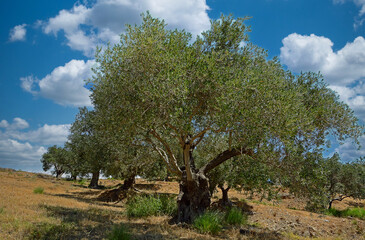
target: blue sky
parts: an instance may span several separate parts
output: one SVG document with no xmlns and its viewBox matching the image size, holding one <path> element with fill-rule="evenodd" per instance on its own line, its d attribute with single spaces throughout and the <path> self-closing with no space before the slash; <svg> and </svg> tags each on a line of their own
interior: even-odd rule
<svg viewBox="0 0 365 240">
<path fill-rule="evenodd" d="M 14 0 L 3 1 L 0 13 L 0 166 L 31 171 L 41 171 L 40 157 L 50 145 L 61 145 L 66 141 L 69 129 L 80 106 L 91 106 L 88 96 L 90 92 L 84 86 L 84 80 L 91 76 L 91 67 L 95 64 L 93 55 L 96 46 L 102 46 L 107 42 L 115 43 L 119 39 L 118 35 L 123 32 L 125 24 L 140 23 L 140 13 L 149 10 L 153 16 L 163 18 L 171 28 L 183 28 L 196 35 L 209 28 L 209 20 L 219 18 L 220 14 L 232 14 L 236 17 L 252 16 L 247 23 L 253 27 L 249 37 L 253 43 L 267 49 L 270 57 L 278 56 L 285 67 L 295 72 L 306 71 L 321 71 L 330 87 L 339 93 L 341 100 L 348 103 L 360 120 L 365 123 L 365 0 L 195 0 L 103 0 L 85 1 Z M 335 145 L 330 151 L 338 151 L 346 162 L 365 155 L 365 150 L 358 150 L 350 141 L 342 145 Z M 365 148 L 365 136 L 360 139 Z"/>
</svg>

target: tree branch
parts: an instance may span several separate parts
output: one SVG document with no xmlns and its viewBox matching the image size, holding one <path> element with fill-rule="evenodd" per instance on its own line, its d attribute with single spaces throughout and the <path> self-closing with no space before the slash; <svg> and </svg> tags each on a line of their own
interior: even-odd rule
<svg viewBox="0 0 365 240">
<path fill-rule="evenodd" d="M 252 156 L 252 150 L 243 148 L 241 149 L 234 148 L 230 150 L 227 150 L 221 153 L 212 160 L 206 164 L 206 165 L 199 169 L 199 172 L 206 174 L 207 173 L 211 170 L 213 169 L 224 162 L 233 157 L 245 154 L 248 155 Z"/>
<path fill-rule="evenodd" d="M 192 148 L 194 148 L 201 142 L 204 137 L 205 133 L 211 129 L 209 128 L 205 128 L 205 129 L 193 137 L 192 137 L 191 141 L 192 145 Z M 198 139 L 195 143 L 193 142 L 197 139 Z"/>
<path fill-rule="evenodd" d="M 166 149 L 167 153 L 171 160 L 171 162 L 170 160 L 172 167 L 180 174 L 178 175 L 182 175 L 182 172 L 180 168 L 178 167 L 176 158 L 171 150 L 169 146 L 162 138 L 153 128 L 151 131 L 151 132 L 153 136 L 161 142 Z"/>
<path fill-rule="evenodd" d="M 177 137 L 181 146 L 183 147 L 184 146 L 184 142 L 182 136 L 184 135 L 177 129 L 178 128 L 169 123 L 166 123 L 166 124 L 169 128 L 173 129 L 176 134 Z"/>
</svg>

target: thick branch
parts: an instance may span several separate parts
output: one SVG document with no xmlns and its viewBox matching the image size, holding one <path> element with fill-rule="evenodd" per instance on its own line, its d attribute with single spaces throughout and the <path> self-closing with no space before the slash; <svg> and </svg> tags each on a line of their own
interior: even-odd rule
<svg viewBox="0 0 365 240">
<path fill-rule="evenodd" d="M 200 168 L 199 172 L 201 172 L 205 174 L 219 165 L 231 158 L 237 156 L 245 154 L 252 156 L 252 151 L 245 149 L 240 149 L 234 148 L 230 150 L 227 150 L 221 153 L 216 157 L 201 168 Z"/>
</svg>

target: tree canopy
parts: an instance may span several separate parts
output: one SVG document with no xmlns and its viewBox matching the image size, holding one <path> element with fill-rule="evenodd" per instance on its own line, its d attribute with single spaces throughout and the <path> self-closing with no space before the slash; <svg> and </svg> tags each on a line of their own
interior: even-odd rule
<svg viewBox="0 0 365 240">
<path fill-rule="evenodd" d="M 193 39 L 191 35 L 183 30 L 169 30 L 163 20 L 155 19 L 148 13 L 142 15 L 144 21 L 138 26 L 127 26 L 126 33 L 121 35 L 120 43 L 99 51 L 96 58 L 99 64 L 90 83 L 93 101 L 97 118 L 104 134 L 126 144 L 125 146 L 139 146 L 157 152 L 164 160 L 169 170 L 183 181 L 181 191 L 193 193 L 202 192 L 198 200 L 190 194 L 181 194 L 177 200 L 186 204 L 178 211 L 185 212 L 182 221 L 190 221 L 193 213 L 205 208 L 208 203 L 205 199 L 211 197 L 205 187 L 206 174 L 222 163 L 238 155 L 258 156 L 271 155 L 272 165 L 285 168 L 286 162 L 299 146 L 306 151 L 321 150 L 327 143 L 330 135 L 341 141 L 349 137 L 356 141 L 363 131 L 352 111 L 347 105 L 339 101 L 338 95 L 327 87 L 321 75 L 309 72 L 295 75 L 284 69 L 276 57 L 269 60 L 265 50 L 250 43 L 247 33 L 251 30 L 245 24 L 246 18 L 233 18 L 233 16 L 223 16 L 218 20 L 212 21 L 210 29 Z M 194 152 L 205 137 L 212 133 L 226 138 L 227 147 L 209 159 L 205 159 L 204 164 L 197 170 L 194 160 Z M 205 205 L 191 210 L 186 210 L 187 206 Z"/>
</svg>

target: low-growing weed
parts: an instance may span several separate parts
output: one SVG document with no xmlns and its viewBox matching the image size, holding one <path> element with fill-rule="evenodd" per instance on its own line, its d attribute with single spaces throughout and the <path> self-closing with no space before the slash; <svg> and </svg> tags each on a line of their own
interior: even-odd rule
<svg viewBox="0 0 365 240">
<path fill-rule="evenodd" d="M 137 196 L 127 202 L 127 217 L 144 217 L 148 216 L 169 215 L 174 215 L 177 209 L 176 202 L 175 200 L 169 197 L 165 196 L 150 196 Z"/>
<path fill-rule="evenodd" d="M 74 231 L 74 226 L 71 224 L 63 223 L 59 225 L 47 223 L 42 223 L 33 226 L 28 230 L 27 239 L 32 240 L 53 240 L 64 239 L 68 239 L 69 234 L 73 231 Z"/>
<path fill-rule="evenodd" d="M 38 194 L 43 194 L 44 192 L 44 188 L 42 187 L 36 187 L 33 191 L 33 193 Z"/>
<path fill-rule="evenodd" d="M 365 209 L 363 208 L 350 208 L 343 210 L 338 210 L 334 208 L 333 208 L 326 210 L 325 213 L 327 215 L 338 217 L 355 217 L 360 219 L 365 220 Z"/>
<path fill-rule="evenodd" d="M 114 227 L 108 236 L 108 239 L 111 240 L 127 240 L 132 239 L 130 234 L 129 233 L 127 228 L 123 225 L 119 225 Z"/>
<path fill-rule="evenodd" d="M 86 178 L 82 178 L 84 179 L 81 179 L 77 182 L 81 185 L 84 186 L 86 184 L 87 180 Z"/>
<path fill-rule="evenodd" d="M 4 207 L 0 207 L 0 214 L 4 213 Z"/>
<path fill-rule="evenodd" d="M 233 207 L 228 210 L 225 216 L 225 221 L 230 225 L 242 225 L 247 223 L 247 215 L 243 214 L 241 210 L 238 208 Z"/>
<path fill-rule="evenodd" d="M 207 211 L 202 215 L 198 217 L 193 221 L 193 225 L 199 232 L 204 233 L 216 234 L 222 230 L 222 226 L 221 224 L 223 219 L 223 215 L 221 212 L 215 211 Z"/>
</svg>

